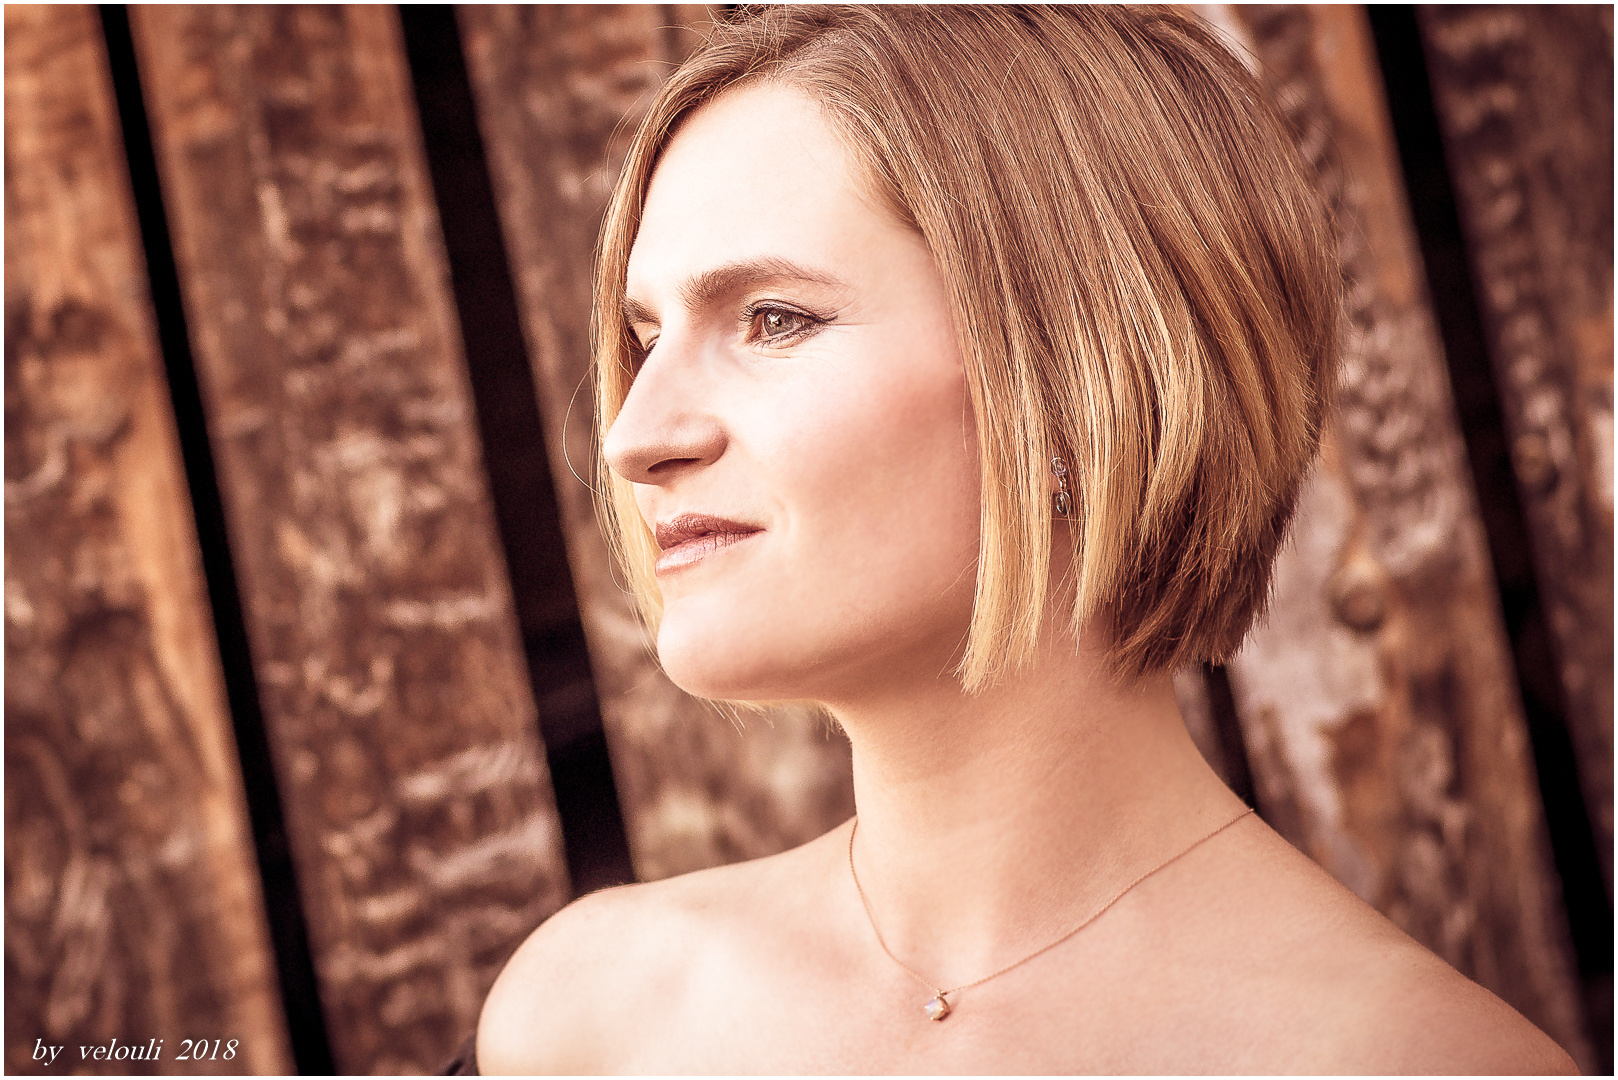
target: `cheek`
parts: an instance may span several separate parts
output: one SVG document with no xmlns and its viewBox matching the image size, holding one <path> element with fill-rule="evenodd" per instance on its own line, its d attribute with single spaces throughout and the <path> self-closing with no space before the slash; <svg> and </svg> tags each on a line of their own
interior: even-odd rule
<svg viewBox="0 0 1618 1080">
<path fill-rule="evenodd" d="M 890 351 L 863 364 L 840 365 L 839 377 L 806 379 L 755 412 L 761 423 L 733 429 L 732 449 L 755 470 L 772 517 L 770 544 L 744 573 L 718 587 L 670 606 L 660 636 L 660 654 L 670 674 L 696 692 L 722 697 L 815 697 L 827 679 L 856 665 L 899 663 L 906 652 L 931 671 L 942 670 L 964 638 L 971 613 L 981 503 L 977 443 L 964 383 L 951 349 L 918 364 L 893 365 Z"/>
<path fill-rule="evenodd" d="M 963 385 L 953 372 L 944 379 L 929 372 L 926 378 L 872 380 L 862 394 L 843 400 L 839 423 L 830 437 L 819 440 L 824 449 L 818 460 L 805 461 L 806 487 L 816 494 L 801 523 L 804 537 L 839 552 L 843 574 L 860 577 L 862 587 L 893 592 L 921 589 L 933 595 L 946 588 L 976 550 L 980 507 L 976 443 Z"/>
</svg>

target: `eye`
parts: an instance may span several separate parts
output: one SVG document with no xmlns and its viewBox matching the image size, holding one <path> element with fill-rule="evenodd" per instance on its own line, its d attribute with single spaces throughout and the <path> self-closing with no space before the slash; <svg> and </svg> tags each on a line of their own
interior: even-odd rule
<svg viewBox="0 0 1618 1080">
<path fill-rule="evenodd" d="M 635 329 L 630 329 L 627 334 L 627 344 L 631 362 L 636 371 L 643 364 L 657 342 L 658 336 L 655 332 L 647 333 L 644 338 Z"/>
<path fill-rule="evenodd" d="M 776 306 L 755 305 L 744 310 L 743 317 L 747 324 L 747 338 L 749 342 L 778 346 L 790 344 L 807 336 L 825 321 L 798 311 Z"/>
</svg>

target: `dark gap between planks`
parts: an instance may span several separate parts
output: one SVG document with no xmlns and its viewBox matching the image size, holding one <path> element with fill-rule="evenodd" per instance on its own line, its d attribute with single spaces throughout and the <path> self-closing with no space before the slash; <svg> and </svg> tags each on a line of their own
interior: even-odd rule
<svg viewBox="0 0 1618 1080">
<path fill-rule="evenodd" d="M 1230 788 L 1246 805 L 1253 808 L 1262 818 L 1264 808 L 1258 805 L 1248 756 L 1225 665 L 1205 664 L 1202 668 L 1202 676 L 1208 697 L 1212 723 L 1219 742 Z"/>
<path fill-rule="evenodd" d="M 334 1069 L 300 898 L 259 699 L 187 327 L 147 117 L 142 98 L 127 7 L 102 4 L 100 11 L 150 285 L 152 306 L 172 400 L 238 752 L 278 978 L 296 1067 L 303 1074 L 332 1074 Z"/>
<path fill-rule="evenodd" d="M 562 831 L 569 874 L 576 894 L 635 880 L 564 543 L 532 372 L 524 343 L 516 296 L 455 17 L 447 5 L 408 5 L 400 8 L 405 45 L 442 229 L 498 529 L 512 587 Z"/>
</svg>

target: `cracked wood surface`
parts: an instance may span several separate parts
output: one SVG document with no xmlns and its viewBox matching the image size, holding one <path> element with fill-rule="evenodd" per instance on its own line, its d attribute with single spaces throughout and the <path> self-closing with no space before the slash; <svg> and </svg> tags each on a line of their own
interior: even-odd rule
<svg viewBox="0 0 1618 1080">
<path fill-rule="evenodd" d="M 6 1072 L 47 1071 L 33 1056 L 37 1040 L 64 1047 L 50 1071 L 283 1073 L 292 1068 L 234 740 L 169 395 L 156 336 L 100 22 L 88 6 L 11 6 L 5 10 L 5 340 Z M 147 1050 L 162 1039 L 161 1061 L 80 1061 L 78 1044 L 110 1045 L 112 1039 Z M 238 1039 L 234 1060 L 183 1063 L 181 1039 Z"/>
<path fill-rule="evenodd" d="M 1462 6 L 1418 8 L 1436 108 L 1442 129 L 1521 498 L 1530 529 L 1541 604 L 1546 610 L 1588 812 L 1592 819 L 1609 899 L 1612 894 L 1613 810 L 1613 14 L 1611 6 Z"/>
<path fill-rule="evenodd" d="M 1292 541 L 1278 560 L 1272 610 L 1228 668 L 1262 810 L 1278 830 L 1425 945 L 1509 1002 L 1587 1066 L 1593 1060 L 1579 1021 L 1574 971 L 1510 652 L 1402 184 L 1368 26 L 1361 8 L 1238 7 L 1224 23 L 1244 34 L 1341 223 L 1348 323 L 1336 411 L 1328 427 L 1322 460 L 1302 493 Z"/>
<path fill-rule="evenodd" d="M 850 816 L 853 808 L 848 746 L 813 713 L 785 708 L 745 722 L 744 732 L 709 706 L 683 693 L 662 674 L 612 565 L 585 478 L 591 476 L 593 420 L 588 382 L 590 289 L 596 240 L 610 190 L 633 131 L 662 77 L 699 41 L 706 12 L 697 6 L 534 7 L 462 6 L 458 14 L 534 374 L 563 527 L 635 869 L 643 880 L 772 853 L 811 839 Z"/>
<path fill-rule="evenodd" d="M 418 1072 L 438 1067 L 473 1028 L 486 990 L 513 948 L 568 896 L 560 834 L 494 519 L 395 9 L 389 7 L 134 7 L 131 18 L 253 657 L 307 919 L 332 1051 L 340 1072 Z"/>
</svg>

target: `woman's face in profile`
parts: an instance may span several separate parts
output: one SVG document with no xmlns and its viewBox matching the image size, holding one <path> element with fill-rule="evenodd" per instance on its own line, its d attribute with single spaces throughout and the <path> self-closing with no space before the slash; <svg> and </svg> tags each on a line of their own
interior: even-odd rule
<svg viewBox="0 0 1618 1080">
<path fill-rule="evenodd" d="M 972 613 L 980 511 L 978 450 L 962 365 L 942 280 L 922 239 L 879 205 L 860 180 L 853 160 L 810 98 L 783 86 L 749 85 L 728 92 L 690 116 L 668 146 L 654 174 L 627 272 L 627 311 L 647 356 L 603 447 L 611 469 L 634 484 L 638 508 L 663 548 L 656 574 L 665 601 L 657 648 L 674 682 L 701 696 L 748 700 L 807 698 L 833 702 L 906 677 L 942 678 L 958 658 Z"/>
</svg>

